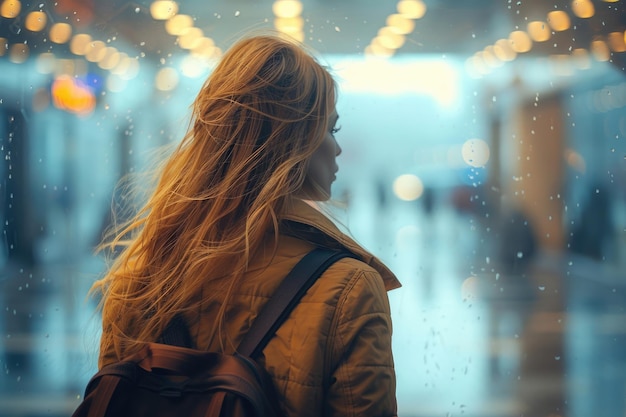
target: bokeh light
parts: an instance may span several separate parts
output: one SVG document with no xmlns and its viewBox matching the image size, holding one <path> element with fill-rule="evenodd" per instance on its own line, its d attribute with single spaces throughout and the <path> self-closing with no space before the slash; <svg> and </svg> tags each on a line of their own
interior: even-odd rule
<svg viewBox="0 0 626 417">
<path fill-rule="evenodd" d="M 393 191 L 396 196 L 400 199 L 406 201 L 410 201 L 417 200 L 422 195 L 424 190 L 424 186 L 422 180 L 418 176 L 411 174 L 404 174 L 397 177 L 393 183 Z"/>
<path fill-rule="evenodd" d="M 15 18 L 19 15 L 21 8 L 21 2 L 18 0 L 4 0 L 0 7 L 0 16 L 9 19 Z"/>
<path fill-rule="evenodd" d="M 490 156 L 490 151 L 489 146 L 484 140 L 478 139 L 471 139 L 469 140 L 465 141 L 461 149 L 462 157 L 465 163 L 473 167 L 482 167 L 486 165 L 489 160 Z"/>
<path fill-rule="evenodd" d="M 159 70 L 155 78 L 155 88 L 160 91 L 170 91 L 174 90 L 177 86 L 179 82 L 179 76 L 177 71 L 173 68 L 169 67 L 166 67 Z"/>
<path fill-rule="evenodd" d="M 32 11 L 26 16 L 25 23 L 25 28 L 33 32 L 38 32 L 42 31 L 45 27 L 47 23 L 47 16 L 44 12 L 40 11 Z"/>
<path fill-rule="evenodd" d="M 163 0 L 155 0 L 150 6 L 150 12 L 152 17 L 156 20 L 166 20 L 176 15 L 178 11 L 178 5 L 175 1 Z"/>
<path fill-rule="evenodd" d="M 275 16 L 279 18 L 291 18 L 299 16 L 303 10 L 303 6 L 301 2 L 297 0 L 278 0 L 273 3 L 272 10 Z"/>
<path fill-rule="evenodd" d="M 52 25 L 49 35 L 51 41 L 58 44 L 62 44 L 66 43 L 70 39 L 72 32 L 72 27 L 67 23 L 60 22 Z"/>
</svg>

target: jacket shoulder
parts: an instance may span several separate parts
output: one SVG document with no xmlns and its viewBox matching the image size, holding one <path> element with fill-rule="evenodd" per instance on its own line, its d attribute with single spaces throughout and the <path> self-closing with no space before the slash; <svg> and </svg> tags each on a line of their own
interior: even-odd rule
<svg viewBox="0 0 626 417">
<path fill-rule="evenodd" d="M 375 298 L 386 297 L 386 292 L 382 276 L 377 269 L 358 259 L 346 257 L 335 262 L 323 273 L 304 298 L 302 302 L 322 302 L 336 306 L 350 300 L 353 302 L 359 302 L 358 299 L 374 296 Z"/>
</svg>

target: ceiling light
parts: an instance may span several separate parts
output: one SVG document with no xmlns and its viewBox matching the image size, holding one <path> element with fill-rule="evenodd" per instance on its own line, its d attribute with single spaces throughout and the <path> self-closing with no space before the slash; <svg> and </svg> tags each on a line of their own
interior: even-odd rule
<svg viewBox="0 0 626 417">
<path fill-rule="evenodd" d="M 220 49 L 214 45 L 214 41 L 210 38 L 204 37 L 199 40 L 197 45 L 191 51 L 193 55 L 201 57 L 207 59 L 211 59 L 219 57 Z"/>
<path fill-rule="evenodd" d="M 33 32 L 38 32 L 44 29 L 46 25 L 47 21 L 47 17 L 45 13 L 41 11 L 31 11 L 27 16 L 25 20 L 25 28 Z"/>
<path fill-rule="evenodd" d="M 175 89 L 179 82 L 178 72 L 174 69 L 170 67 L 166 67 L 159 70 L 155 78 L 155 88 L 160 91 L 171 91 Z"/>
<path fill-rule="evenodd" d="M 509 40 L 505 39 L 499 39 L 494 45 L 493 51 L 496 57 L 503 61 L 510 61 L 514 60 L 517 55 L 517 53 L 513 50 Z"/>
<path fill-rule="evenodd" d="M 192 49 L 199 45 L 204 35 L 203 31 L 196 27 L 192 27 L 184 30 L 178 38 L 178 43 L 181 48 L 186 49 Z"/>
<path fill-rule="evenodd" d="M 65 23 L 55 23 L 50 30 L 49 37 L 52 42 L 59 44 L 63 44 L 67 42 L 71 36 L 72 28 L 69 24 Z"/>
<path fill-rule="evenodd" d="M 298 0 L 278 0 L 273 3 L 272 9 L 275 16 L 281 18 L 290 18 L 299 16 L 302 13 L 303 7 L 302 3 Z"/>
<path fill-rule="evenodd" d="M 125 80 L 130 80 L 134 78 L 138 75 L 140 68 L 139 62 L 137 58 L 132 58 L 127 56 L 123 58 L 115 69 L 119 69 L 117 75 L 121 78 Z"/>
<path fill-rule="evenodd" d="M 379 57 L 391 57 L 395 51 L 391 49 L 385 47 L 378 42 L 375 37 L 371 44 L 365 48 L 365 53 L 369 55 L 373 55 Z"/>
<path fill-rule="evenodd" d="M 183 14 L 179 14 L 169 19 L 165 24 L 165 28 L 167 32 L 171 35 L 176 36 L 181 35 L 183 32 L 194 24 L 192 17 L 188 15 Z"/>
<path fill-rule="evenodd" d="M 386 48 L 391 49 L 398 49 L 404 45 L 405 41 L 405 37 L 395 32 L 392 28 L 387 26 L 382 28 L 378 31 L 378 35 L 374 40 Z"/>
<path fill-rule="evenodd" d="M 400 199 L 404 201 L 413 201 L 419 198 L 423 194 L 424 188 L 423 182 L 418 176 L 411 174 L 405 174 L 397 177 L 394 181 L 392 187 L 394 194 Z"/>
<path fill-rule="evenodd" d="M 97 62 L 104 58 L 106 51 L 106 44 L 102 41 L 96 40 L 89 43 L 85 50 L 85 59 L 90 62 Z"/>
<path fill-rule="evenodd" d="M 110 70 L 116 67 L 120 61 L 121 55 L 117 49 L 113 47 L 106 47 L 103 56 L 98 62 L 99 67 L 105 70 Z"/>
<path fill-rule="evenodd" d="M 479 51 L 476 55 L 490 68 L 496 68 L 502 65 L 502 61 L 498 60 L 493 51 L 493 47 L 489 46 L 484 49 L 485 50 Z"/>
<path fill-rule="evenodd" d="M 9 60 L 14 63 L 21 63 L 25 62 L 28 58 L 30 51 L 29 47 L 26 44 L 20 43 L 11 46 L 9 53 Z"/>
<path fill-rule="evenodd" d="M 386 24 L 396 32 L 396 33 L 405 35 L 410 33 L 415 29 L 415 24 L 413 20 L 408 18 L 404 15 L 400 14 L 391 14 L 386 20 Z"/>
<path fill-rule="evenodd" d="M 92 39 L 90 35 L 86 34 L 76 34 L 72 39 L 70 43 L 70 50 L 73 54 L 78 55 L 84 55 L 87 51 L 88 46 Z"/>
<path fill-rule="evenodd" d="M 580 18 L 588 18 L 592 17 L 595 13 L 595 9 L 593 3 L 588 0 L 572 0 L 572 9 L 575 15 Z"/>
<path fill-rule="evenodd" d="M 178 10 L 178 5 L 175 1 L 165 0 L 155 0 L 150 6 L 150 10 L 152 17 L 156 20 L 165 20 L 169 19 L 177 14 Z"/>
<path fill-rule="evenodd" d="M 549 27 L 545 22 L 541 21 L 533 21 L 528 23 L 528 32 L 532 40 L 538 42 L 542 42 L 546 41 L 551 38 L 551 33 Z"/>
<path fill-rule="evenodd" d="M 462 146 L 461 153 L 463 160 L 467 165 L 474 167 L 482 167 L 486 165 L 490 158 L 490 148 L 486 141 L 476 138 L 467 140 Z"/>
<path fill-rule="evenodd" d="M 520 53 L 524 53 L 529 51 L 532 47 L 532 40 L 526 32 L 522 31 L 513 31 L 509 36 L 509 41 L 512 48 L 515 52 Z"/>
<path fill-rule="evenodd" d="M 18 0 L 4 0 L 0 8 L 0 15 L 3 17 L 8 19 L 17 17 L 19 15 L 21 8 L 21 2 Z"/>
<path fill-rule="evenodd" d="M 569 16 L 566 12 L 560 10 L 556 10 L 548 13 L 547 20 L 551 28 L 557 32 L 566 30 L 570 28 L 571 22 Z"/>
<path fill-rule="evenodd" d="M 612 51 L 620 53 L 622 52 L 626 52 L 626 40 L 623 32 L 612 32 L 607 35 L 607 40 L 610 47 Z"/>
<path fill-rule="evenodd" d="M 120 51 L 119 62 L 111 69 L 111 73 L 118 75 L 122 74 L 128 69 L 130 64 L 128 60 L 130 59 L 126 53 Z"/>
<path fill-rule="evenodd" d="M 413 19 L 418 19 L 422 18 L 425 14 L 427 9 L 426 5 L 420 0 L 400 0 L 397 4 L 397 11 L 401 14 L 408 18 Z"/>
</svg>

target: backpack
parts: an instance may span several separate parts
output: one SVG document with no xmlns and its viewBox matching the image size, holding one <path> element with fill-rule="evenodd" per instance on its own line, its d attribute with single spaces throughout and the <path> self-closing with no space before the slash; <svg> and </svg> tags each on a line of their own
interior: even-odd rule
<svg viewBox="0 0 626 417">
<path fill-rule="evenodd" d="M 84 398 L 71 417 L 158 417 L 162 416 L 191 417 L 240 417 L 257 416 L 278 417 L 282 415 L 277 394 L 270 376 L 254 359 L 263 349 L 306 291 L 331 264 L 343 257 L 354 257 L 351 253 L 322 248 L 318 248 L 308 253 L 289 273 L 279 286 L 275 294 L 267 303 L 233 355 L 191 349 L 188 332 L 181 318 L 177 317 L 168 325 L 159 343 L 148 343 L 139 352 L 123 361 L 105 366 L 91 378 L 85 390 Z"/>
</svg>

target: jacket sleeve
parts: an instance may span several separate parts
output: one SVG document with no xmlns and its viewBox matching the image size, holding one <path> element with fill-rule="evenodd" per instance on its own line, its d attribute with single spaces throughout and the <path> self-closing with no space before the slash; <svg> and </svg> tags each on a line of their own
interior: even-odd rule
<svg viewBox="0 0 626 417">
<path fill-rule="evenodd" d="M 388 297 L 381 276 L 373 269 L 357 270 L 340 297 L 331 330 L 331 370 L 328 390 L 326 415 L 331 416 L 388 417 L 397 415 L 396 390 L 396 382 L 391 341 L 392 327 Z"/>
</svg>

